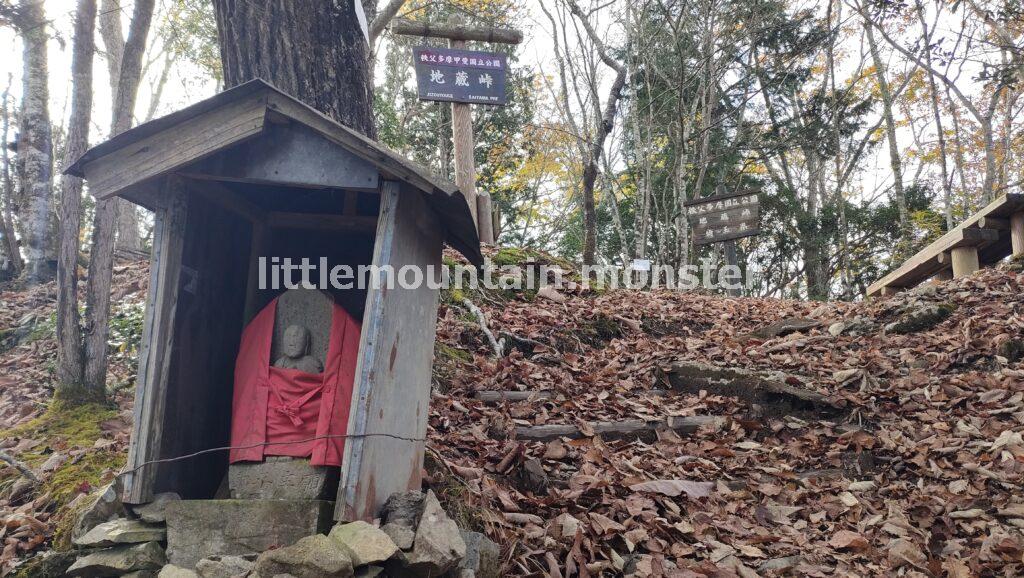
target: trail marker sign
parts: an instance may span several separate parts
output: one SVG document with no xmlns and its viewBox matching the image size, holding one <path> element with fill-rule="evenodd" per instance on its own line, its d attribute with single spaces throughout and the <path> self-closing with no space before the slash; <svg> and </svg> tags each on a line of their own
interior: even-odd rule
<svg viewBox="0 0 1024 578">
<path fill-rule="evenodd" d="M 423 47 L 416 47 L 413 52 L 419 99 L 425 100 L 477 104 L 506 105 L 506 89 L 505 82 L 506 54 L 445 48 Z"/>
<path fill-rule="evenodd" d="M 737 192 L 716 194 L 712 196 L 695 199 L 686 202 L 688 220 L 693 233 L 693 245 L 703 245 L 712 243 L 729 241 L 759 234 L 759 198 L 756 191 L 739 191 Z"/>
</svg>

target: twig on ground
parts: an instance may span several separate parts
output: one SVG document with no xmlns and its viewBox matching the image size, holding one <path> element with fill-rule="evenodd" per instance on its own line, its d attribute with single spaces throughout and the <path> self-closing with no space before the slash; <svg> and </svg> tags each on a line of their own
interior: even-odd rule
<svg viewBox="0 0 1024 578">
<path fill-rule="evenodd" d="M 467 298 L 463 297 L 461 302 L 476 316 L 480 328 L 487 338 L 491 346 L 495 353 L 496 357 L 503 357 L 505 348 L 505 338 L 497 340 L 488 327 L 486 318 L 482 310 Z"/>
<path fill-rule="evenodd" d="M 41 481 L 34 471 L 24 464 L 6 452 L 0 450 L 0 459 L 16 469 L 25 477 L 34 483 L 39 484 Z"/>
</svg>

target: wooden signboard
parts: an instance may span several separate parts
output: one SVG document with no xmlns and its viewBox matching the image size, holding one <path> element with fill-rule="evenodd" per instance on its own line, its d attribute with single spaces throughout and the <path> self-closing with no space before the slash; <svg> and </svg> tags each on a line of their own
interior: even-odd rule
<svg viewBox="0 0 1024 578">
<path fill-rule="evenodd" d="M 413 51 L 419 98 L 423 100 L 443 101 L 476 104 L 506 105 L 505 77 L 506 63 L 506 55 L 498 53 L 427 47 L 416 47 Z"/>
<path fill-rule="evenodd" d="M 685 202 L 688 221 L 693 232 L 694 246 L 727 241 L 759 234 L 759 195 L 753 191 L 738 191 L 738 192 L 718 194 Z"/>
</svg>

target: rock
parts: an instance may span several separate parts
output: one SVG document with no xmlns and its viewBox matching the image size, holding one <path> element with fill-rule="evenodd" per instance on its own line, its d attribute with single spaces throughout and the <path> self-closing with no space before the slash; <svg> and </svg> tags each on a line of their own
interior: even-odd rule
<svg viewBox="0 0 1024 578">
<path fill-rule="evenodd" d="M 123 489 L 119 478 L 115 478 L 113 482 L 87 498 L 87 504 L 78 515 L 77 519 L 72 529 L 72 539 L 83 536 L 91 529 L 99 524 L 115 518 L 128 516 L 120 497 Z"/>
<path fill-rule="evenodd" d="M 415 530 L 406 524 L 399 522 L 393 522 L 382 525 L 381 530 L 388 535 L 396 546 L 403 550 L 407 550 L 412 547 L 415 537 Z"/>
<path fill-rule="evenodd" d="M 142 570 L 158 570 L 163 567 L 166 561 L 164 550 L 155 542 L 128 546 L 118 546 L 103 550 L 96 551 L 79 558 L 67 571 L 67 576 L 81 576 L 89 578 L 96 578 L 108 576 L 118 576 L 131 572 Z"/>
<path fill-rule="evenodd" d="M 412 551 L 404 557 L 404 564 L 409 571 L 419 576 L 438 576 L 456 567 L 466 554 L 466 545 L 455 522 L 447 516 L 433 492 L 429 490 L 423 500 L 423 511 L 417 529 Z"/>
<path fill-rule="evenodd" d="M 847 328 L 847 324 L 842 322 L 837 322 L 829 325 L 828 330 L 829 334 L 834 337 L 837 337 L 842 334 L 845 329 Z"/>
<path fill-rule="evenodd" d="M 798 318 L 788 318 L 757 329 L 751 334 L 755 337 L 763 339 L 768 339 L 776 337 L 780 337 L 797 332 L 806 332 L 811 329 L 819 327 L 823 324 L 819 321 L 814 319 Z"/>
<path fill-rule="evenodd" d="M 470 571 L 480 578 L 500 578 L 500 549 L 498 545 L 479 532 L 467 531 L 460 531 L 466 547 L 466 553 L 458 567 L 461 573 Z"/>
<path fill-rule="evenodd" d="M 290 574 L 298 578 L 342 578 L 354 576 L 352 561 L 345 551 L 334 540 L 320 534 L 303 538 L 291 546 L 267 551 L 258 557 L 255 567 L 256 574 L 261 578 L 270 578 L 283 574 Z"/>
<path fill-rule="evenodd" d="M 907 334 L 930 329 L 943 321 L 951 315 L 954 309 L 952 305 L 946 304 L 932 305 L 926 305 L 906 308 L 898 320 L 887 325 L 884 330 L 888 333 Z"/>
<path fill-rule="evenodd" d="M 154 570 L 141 570 L 133 572 L 124 575 L 120 578 L 159 578 L 158 572 Z"/>
<path fill-rule="evenodd" d="M 252 555 L 249 556 L 215 556 L 201 560 L 196 564 L 196 572 L 200 578 L 233 578 L 241 575 L 245 575 L 252 570 L 255 564 L 256 556 Z"/>
<path fill-rule="evenodd" d="M 311 466 L 308 459 L 283 456 L 269 456 L 262 462 L 230 464 L 228 475 L 228 483 L 231 497 L 235 499 L 305 499 L 309 500 L 332 499 L 336 494 L 340 470 L 339 467 Z"/>
<path fill-rule="evenodd" d="M 86 548 L 104 547 L 119 544 L 129 544 L 164 541 L 166 537 L 166 531 L 162 527 L 150 525 L 142 521 L 121 518 L 99 524 L 82 536 L 72 540 L 75 546 Z"/>
<path fill-rule="evenodd" d="M 350 523 L 336 525 L 328 536 L 344 549 L 349 555 L 354 566 L 362 566 L 386 561 L 398 551 L 398 547 L 387 534 L 376 527 L 363 521 L 358 521 Z"/>
<path fill-rule="evenodd" d="M 66 576 L 66 571 L 76 559 L 77 555 L 74 551 L 60 552 L 49 550 L 30 559 L 19 567 L 10 577 L 15 578 L 60 578 Z"/>
<path fill-rule="evenodd" d="M 133 512 L 141 519 L 146 522 L 153 523 L 164 523 L 166 520 L 166 510 L 168 502 L 181 500 L 180 495 L 174 492 L 159 493 L 154 497 L 153 501 L 147 504 L 132 507 Z"/>
<path fill-rule="evenodd" d="M 218 556 L 256 554 L 284 544 L 291 544 L 303 537 L 328 531 L 333 521 L 333 503 L 324 501 L 296 500 L 183 500 L 167 503 L 167 537 L 169 563 L 186 568 L 195 568 L 200 559 Z"/>
<path fill-rule="evenodd" d="M 385 568 L 378 566 L 365 566 L 357 569 L 355 572 L 355 578 L 375 578 L 384 574 Z"/>
<path fill-rule="evenodd" d="M 158 578 L 197 578 L 198 574 L 194 571 L 173 565 L 165 565 L 158 574 Z"/>
<path fill-rule="evenodd" d="M 387 523 L 406 523 L 409 527 L 416 528 L 423 512 L 425 496 L 421 492 L 413 491 L 414 492 L 396 493 L 391 495 L 385 503 L 381 515 L 383 520 Z"/>
</svg>

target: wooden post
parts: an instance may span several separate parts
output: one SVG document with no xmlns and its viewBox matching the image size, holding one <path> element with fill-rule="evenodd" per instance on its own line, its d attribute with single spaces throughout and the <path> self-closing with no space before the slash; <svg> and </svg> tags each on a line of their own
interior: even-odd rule
<svg viewBox="0 0 1024 578">
<path fill-rule="evenodd" d="M 475 181 L 474 139 L 470 106 L 466 103 L 452 103 L 452 123 L 454 150 L 455 172 L 455 182 L 465 197 L 479 232 L 482 218 L 478 213 L 478 208 Z M 465 49 L 465 40 L 452 40 L 449 46 L 454 49 Z M 482 231 L 480 233 L 481 241 L 484 242 Z"/>
<path fill-rule="evenodd" d="M 723 242 L 726 264 L 732 266 L 738 266 L 738 264 L 735 241 L 731 239 Z M 730 297 L 737 297 L 741 296 L 741 289 L 737 288 L 729 288 L 727 290 Z"/>
<path fill-rule="evenodd" d="M 1024 211 L 1011 215 L 1010 226 L 1012 249 L 1012 256 L 1019 256 L 1024 255 Z"/>
<path fill-rule="evenodd" d="M 952 271 L 955 278 L 959 278 L 968 276 L 980 268 L 978 251 L 977 247 L 971 246 L 964 246 L 962 247 L 957 247 L 951 250 Z"/>
</svg>

